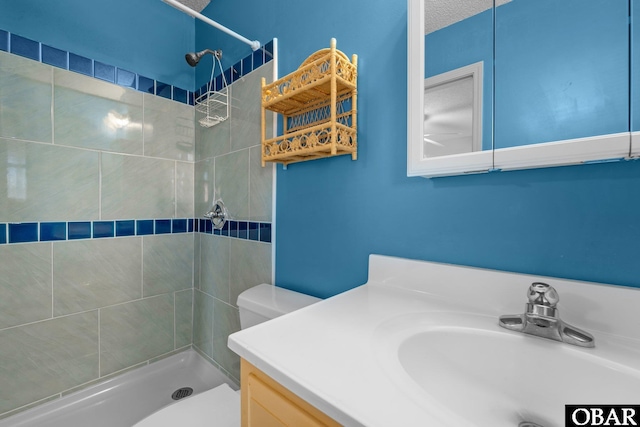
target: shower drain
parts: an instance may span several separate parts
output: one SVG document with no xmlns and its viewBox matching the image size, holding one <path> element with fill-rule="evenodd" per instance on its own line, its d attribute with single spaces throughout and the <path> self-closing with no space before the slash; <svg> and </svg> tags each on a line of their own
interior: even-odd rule
<svg viewBox="0 0 640 427">
<path fill-rule="evenodd" d="M 179 400 L 186 397 L 190 396 L 193 392 L 193 389 L 189 387 L 183 387 L 173 392 L 171 396 L 173 400 Z"/>
</svg>

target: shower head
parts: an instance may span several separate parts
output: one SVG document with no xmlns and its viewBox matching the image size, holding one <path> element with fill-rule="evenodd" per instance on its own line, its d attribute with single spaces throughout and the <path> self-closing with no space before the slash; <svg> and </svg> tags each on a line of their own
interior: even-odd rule
<svg viewBox="0 0 640 427">
<path fill-rule="evenodd" d="M 220 59 L 222 55 L 222 50 L 214 50 L 206 49 L 199 52 L 192 52 L 185 54 L 185 58 L 187 62 L 191 67 L 195 67 L 203 56 L 209 53 L 213 55 L 218 59 Z"/>
</svg>

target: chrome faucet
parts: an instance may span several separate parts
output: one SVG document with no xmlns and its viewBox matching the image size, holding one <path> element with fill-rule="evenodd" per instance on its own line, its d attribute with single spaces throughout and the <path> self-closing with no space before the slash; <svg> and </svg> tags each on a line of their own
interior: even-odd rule
<svg viewBox="0 0 640 427">
<path fill-rule="evenodd" d="M 507 329 L 584 347 L 594 347 L 594 337 L 588 333 L 565 323 L 560 318 L 556 306 L 559 300 L 559 295 L 553 287 L 545 283 L 535 282 L 529 288 L 527 295 L 529 301 L 526 305 L 524 314 L 516 315 L 504 315 L 499 317 L 499 325 Z"/>
</svg>

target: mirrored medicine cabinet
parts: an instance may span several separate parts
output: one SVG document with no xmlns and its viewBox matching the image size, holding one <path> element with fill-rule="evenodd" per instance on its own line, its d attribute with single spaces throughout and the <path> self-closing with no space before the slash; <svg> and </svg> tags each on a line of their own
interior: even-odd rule
<svg viewBox="0 0 640 427">
<path fill-rule="evenodd" d="M 431 177 L 620 160 L 640 157 L 640 76 L 635 75 L 640 63 L 640 25 L 631 25 L 633 14 L 639 14 L 640 0 L 408 0 L 408 149 L 407 176 Z"/>
</svg>

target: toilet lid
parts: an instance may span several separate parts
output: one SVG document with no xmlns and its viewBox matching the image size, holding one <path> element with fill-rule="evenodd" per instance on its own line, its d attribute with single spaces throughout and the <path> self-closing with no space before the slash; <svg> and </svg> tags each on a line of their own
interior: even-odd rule
<svg viewBox="0 0 640 427">
<path fill-rule="evenodd" d="M 223 384 L 210 390 L 183 399 L 163 408 L 137 423 L 132 427 L 174 427 L 178 426 L 201 427 L 210 427 L 214 419 L 216 427 L 240 427 L 240 395 L 226 384 Z"/>
</svg>

